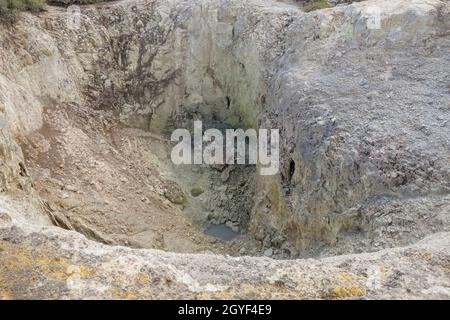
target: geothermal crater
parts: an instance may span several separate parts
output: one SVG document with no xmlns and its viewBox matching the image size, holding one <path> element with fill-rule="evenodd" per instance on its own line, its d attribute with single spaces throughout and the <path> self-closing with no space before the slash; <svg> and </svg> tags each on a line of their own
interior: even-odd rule
<svg viewBox="0 0 450 320">
<path fill-rule="evenodd" d="M 5 27 L 0 36 L 0 103 L 2 114 L 0 249 L 0 293 L 5 297 L 61 297 L 150 298 L 267 297 L 272 298 L 449 297 L 449 211 L 450 9 L 447 1 L 364 1 L 306 13 L 295 3 L 226 0 L 194 1 L 125 0 L 112 3 L 82 6 L 80 20 L 74 24 L 63 7 L 47 7 L 45 12 L 21 15 L 14 27 Z M 280 172 L 274 176 L 259 176 L 255 165 L 174 165 L 170 159 L 172 130 L 179 128 L 192 129 L 194 120 L 202 120 L 205 128 L 280 128 Z M 369 23 L 374 6 L 380 14 L 380 28 L 373 29 Z M 102 290 L 97 283 L 108 283 Z"/>
</svg>

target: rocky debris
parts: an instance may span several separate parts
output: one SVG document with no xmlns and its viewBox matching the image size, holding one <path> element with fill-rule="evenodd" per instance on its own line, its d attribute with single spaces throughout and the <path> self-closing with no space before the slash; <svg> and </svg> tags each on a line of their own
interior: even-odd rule
<svg viewBox="0 0 450 320">
<path fill-rule="evenodd" d="M 213 170 L 209 174 L 210 183 L 209 187 L 211 191 L 208 194 L 209 198 L 206 204 L 206 210 L 210 213 L 208 217 L 208 221 L 214 224 L 228 224 L 231 229 L 236 232 L 246 231 L 250 220 L 250 215 L 253 203 L 252 198 L 254 186 L 253 184 L 254 178 L 255 168 L 251 166 L 227 166 L 222 172 Z"/>
<path fill-rule="evenodd" d="M 229 166 L 227 167 L 226 168 L 226 169 L 222 171 L 221 176 L 221 181 L 225 183 L 226 182 L 229 180 L 231 172 L 235 169 L 234 168 L 233 166 Z"/>
<path fill-rule="evenodd" d="M 185 204 L 187 200 L 185 195 L 183 191 L 178 184 L 172 181 L 167 181 L 165 182 L 164 195 L 165 197 L 174 204 L 183 205 Z"/>
</svg>

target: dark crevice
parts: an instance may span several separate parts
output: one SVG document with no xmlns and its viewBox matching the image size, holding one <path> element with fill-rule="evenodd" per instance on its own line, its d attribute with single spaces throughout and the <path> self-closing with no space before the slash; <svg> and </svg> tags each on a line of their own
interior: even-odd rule
<svg viewBox="0 0 450 320">
<path fill-rule="evenodd" d="M 290 184 L 292 181 L 293 176 L 295 172 L 295 161 L 291 159 L 289 165 L 289 173 L 288 178 Z"/>
</svg>

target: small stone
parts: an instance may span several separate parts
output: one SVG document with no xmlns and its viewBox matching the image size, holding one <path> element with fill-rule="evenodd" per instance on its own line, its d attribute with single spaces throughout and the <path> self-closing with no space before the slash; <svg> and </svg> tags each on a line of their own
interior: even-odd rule
<svg viewBox="0 0 450 320">
<path fill-rule="evenodd" d="M 75 192 L 77 192 L 78 189 L 74 186 L 72 185 L 68 185 L 66 187 L 65 185 L 65 189 L 68 191 Z"/>
<path fill-rule="evenodd" d="M 6 213 L 4 212 L 0 212 L 0 223 L 3 222 L 1 223 L 8 224 L 12 222 L 12 221 L 11 217 Z"/>
<path fill-rule="evenodd" d="M 180 187 L 179 186 L 179 185 L 172 181 L 167 181 L 165 190 L 163 190 L 159 193 L 162 195 L 171 202 L 178 205 L 184 205 L 186 202 L 186 198 L 184 193 Z"/>
<path fill-rule="evenodd" d="M 222 182 L 227 182 L 229 179 L 231 173 L 234 169 L 234 167 L 230 166 L 229 166 L 222 172 L 221 177 Z"/>
<path fill-rule="evenodd" d="M 264 251 L 264 256 L 268 257 L 272 257 L 273 253 L 273 249 L 271 248 L 268 249 Z"/>
</svg>

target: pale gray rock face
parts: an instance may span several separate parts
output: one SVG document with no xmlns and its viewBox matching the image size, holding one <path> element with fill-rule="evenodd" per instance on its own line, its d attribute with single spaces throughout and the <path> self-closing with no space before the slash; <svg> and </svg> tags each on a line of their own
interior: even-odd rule
<svg viewBox="0 0 450 320">
<path fill-rule="evenodd" d="M 450 41 L 450 9 L 448 1 L 428 0 L 367 1 L 306 13 L 293 5 L 269 1 L 212 0 L 200 1 L 153 1 L 131 0 L 82 7 L 81 25 L 74 30 L 63 8 L 51 8 L 38 16 L 23 14 L 14 29 L 0 33 L 1 170 L 0 188 L 7 193 L 0 201 L 0 298 L 254 298 L 449 298 L 449 235 Z M 43 109 L 72 103 L 110 111 L 125 125 L 164 135 L 181 126 L 190 126 L 193 119 L 224 122 L 235 127 L 279 128 L 281 132 L 281 173 L 272 177 L 256 176 L 254 203 L 249 218 L 249 233 L 261 242 L 267 257 L 277 252 L 304 257 L 359 253 L 328 258 L 284 261 L 252 257 L 235 258 L 209 255 L 184 255 L 103 245 L 89 240 L 79 234 L 53 227 L 37 208 L 42 205 L 33 190 L 17 140 L 43 127 Z M 372 29 L 367 22 L 376 7 L 381 28 Z M 18 201 L 13 197 L 18 193 L 29 200 Z"/>
<path fill-rule="evenodd" d="M 275 187 L 279 201 L 264 201 L 256 205 L 255 216 L 263 221 L 255 228 L 272 224 L 274 234 L 283 228 L 302 250 L 312 242 L 339 242 L 346 247 L 345 234 L 360 230 L 373 242 L 359 244 L 369 250 L 375 242 L 388 245 L 394 241 L 387 230 L 398 235 L 402 244 L 422 236 L 433 226 L 446 228 L 448 207 L 449 175 L 448 142 L 448 75 L 448 39 L 434 36 L 448 33 L 448 3 L 416 3 L 413 9 L 396 2 L 372 1 L 305 16 L 289 25 L 293 35 L 288 38 L 286 46 L 290 50 L 279 60 L 280 67 L 275 74 L 268 96 L 269 110 L 262 126 L 282 127 L 285 139 L 281 139 L 284 148 L 281 179 L 268 185 L 266 181 L 262 181 L 270 194 Z M 382 8 L 381 30 L 366 29 L 364 14 L 372 4 Z M 401 231 L 407 220 L 414 231 L 405 233 Z M 418 217 L 428 211 L 424 220 Z M 426 220 L 427 227 L 418 226 Z M 263 211 L 269 204 L 272 209 Z M 413 208 L 420 206 L 420 213 Z"/>
</svg>

